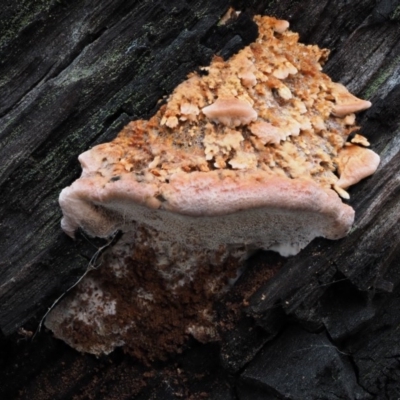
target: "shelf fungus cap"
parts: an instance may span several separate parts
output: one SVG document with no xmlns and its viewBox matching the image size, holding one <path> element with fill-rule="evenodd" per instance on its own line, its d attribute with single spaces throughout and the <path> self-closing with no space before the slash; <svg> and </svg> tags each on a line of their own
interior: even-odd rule
<svg viewBox="0 0 400 400">
<path fill-rule="evenodd" d="M 282 33 L 286 31 L 289 27 L 290 25 L 288 21 L 284 20 L 276 20 L 276 21 L 273 25 L 273 30 L 278 33 Z"/>
<path fill-rule="evenodd" d="M 344 117 L 350 114 L 362 111 L 371 107 L 372 103 L 366 100 L 360 99 L 353 95 L 348 91 L 346 87 L 341 84 L 337 83 L 332 83 L 333 88 L 332 92 L 335 98 L 336 103 L 332 111 L 333 115 L 340 117 Z"/>
<path fill-rule="evenodd" d="M 257 113 L 250 104 L 246 101 L 235 98 L 224 98 L 222 99 L 218 99 L 212 104 L 202 109 L 202 112 L 210 119 L 230 127 L 235 127 L 241 125 L 246 125 L 257 119 Z"/>
<path fill-rule="evenodd" d="M 107 237 L 119 229 L 124 230 L 131 224 L 139 224 L 158 230 L 172 242 L 185 242 L 187 238 L 196 239 L 197 252 L 208 250 L 216 251 L 222 247 L 247 247 L 252 251 L 257 248 L 274 250 L 285 256 L 296 254 L 315 237 L 321 236 L 331 239 L 337 239 L 346 235 L 353 222 L 354 212 L 352 208 L 342 202 L 335 192 L 321 188 L 312 181 L 274 177 L 262 172 L 250 172 L 239 174 L 222 173 L 215 171 L 208 172 L 176 173 L 166 182 L 157 188 L 150 183 L 137 183 L 125 176 L 114 182 L 97 177 L 79 179 L 61 193 L 60 202 L 64 215 L 61 226 L 71 237 L 78 226 L 92 236 Z"/>
<path fill-rule="evenodd" d="M 338 195 L 349 198 L 344 189 L 374 172 L 380 159 L 373 151 L 345 142 L 354 129 L 354 112 L 370 107 L 370 102 L 356 98 L 342 85 L 333 82 L 320 70 L 328 51 L 298 43 L 298 35 L 287 30 L 289 23 L 268 17 L 255 17 L 259 30 L 259 39 L 227 61 L 216 56 L 204 75 L 194 73 L 175 89 L 165 105 L 148 121 L 140 120 L 131 122 L 114 141 L 97 146 L 81 155 L 82 177 L 60 194 L 60 204 L 63 212 L 62 227 L 71 237 L 79 227 L 92 236 L 107 237 L 117 230 L 143 227 L 159 232 L 166 241 L 183 243 L 199 254 L 223 248 L 228 252 L 242 251 L 240 258 L 244 258 L 255 249 L 273 249 L 285 256 L 295 254 L 317 236 L 335 239 L 345 236 L 353 223 L 354 210 L 342 202 Z"/>
<path fill-rule="evenodd" d="M 357 183 L 363 179 L 373 174 L 377 169 L 380 162 L 380 158 L 376 153 L 369 149 L 356 145 L 348 144 L 339 152 L 338 159 L 338 169 L 340 177 L 336 184 L 338 187 L 345 189 Z"/>
</svg>

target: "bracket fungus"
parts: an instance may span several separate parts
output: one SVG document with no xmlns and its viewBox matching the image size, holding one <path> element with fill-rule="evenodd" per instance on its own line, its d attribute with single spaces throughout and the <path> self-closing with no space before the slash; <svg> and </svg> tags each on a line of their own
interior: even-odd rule
<svg viewBox="0 0 400 400">
<path fill-rule="evenodd" d="M 339 197 L 349 198 L 346 188 L 376 171 L 380 159 L 375 153 L 359 145 L 368 145 L 367 139 L 358 134 L 355 142 L 347 142 L 350 134 L 357 130 L 354 113 L 369 107 L 372 103 L 358 99 L 321 71 L 329 52 L 316 46 L 298 44 L 298 34 L 289 31 L 287 22 L 268 17 L 256 16 L 260 36 L 256 41 L 226 61 L 216 56 L 202 74 L 193 73 L 175 89 L 168 100 L 151 119 L 130 122 L 112 142 L 99 145 L 81 154 L 82 176 L 60 194 L 60 203 L 63 213 L 62 228 L 70 237 L 79 228 L 91 236 L 107 238 L 120 229 L 122 238 L 107 252 L 99 269 L 90 273 L 71 295 L 67 296 L 49 315 L 46 324 L 55 334 L 80 351 L 103 354 L 123 345 L 137 356 L 155 358 L 154 348 L 167 352 L 178 350 L 189 333 L 201 341 L 216 339 L 217 335 L 214 325 L 212 303 L 232 282 L 242 261 L 257 249 L 274 250 L 285 256 L 296 254 L 316 237 L 339 239 L 346 235 L 353 223 L 354 210 Z"/>
</svg>

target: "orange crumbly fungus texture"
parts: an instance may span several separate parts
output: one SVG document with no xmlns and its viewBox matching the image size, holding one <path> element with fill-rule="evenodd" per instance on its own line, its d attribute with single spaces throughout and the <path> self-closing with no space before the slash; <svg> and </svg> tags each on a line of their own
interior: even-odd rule
<svg viewBox="0 0 400 400">
<path fill-rule="evenodd" d="M 110 143 L 99 145 L 81 155 L 82 176 L 59 195 L 63 214 L 62 227 L 71 237 L 79 227 L 91 236 L 108 237 L 117 231 L 122 231 L 122 238 L 107 252 L 100 268 L 86 276 L 77 288 L 49 314 L 46 324 L 56 335 L 78 350 L 98 354 L 108 353 L 119 345 L 141 359 L 155 359 L 182 348 L 189 334 L 201 341 L 219 340 L 212 304 L 230 288 L 239 274 L 242 261 L 256 250 L 274 250 L 285 256 L 296 254 L 317 236 L 338 239 L 346 235 L 354 221 L 354 210 L 339 197 L 348 198 L 347 188 L 373 173 L 379 165 L 379 156 L 367 148 L 368 140 L 357 133 L 349 143 L 349 135 L 357 130 L 354 113 L 370 107 L 370 102 L 356 98 L 342 85 L 331 81 L 321 70 L 329 51 L 317 47 L 298 43 L 299 35 L 289 31 L 287 22 L 258 16 L 259 38 L 227 61 L 217 57 L 199 73 L 193 73 L 173 91 L 167 102 L 150 120 L 133 121 Z"/>
<path fill-rule="evenodd" d="M 148 121 L 140 120 L 131 122 L 113 142 L 98 146 L 91 151 L 104 158 L 96 171 L 107 179 L 114 179 L 126 174 L 133 174 L 137 181 L 160 185 L 168 181 L 172 175 L 183 171 L 188 173 L 196 171 L 220 171 L 219 176 L 239 175 L 243 171 L 262 171 L 264 176 L 311 180 L 329 190 L 338 180 L 337 171 L 339 155 L 350 133 L 358 129 L 353 113 L 368 107 L 369 102 L 355 98 L 341 85 L 334 82 L 320 70 L 328 55 L 327 50 L 298 43 L 298 34 L 288 31 L 277 33 L 274 29 L 275 19 L 267 17 L 256 17 L 260 33 L 258 40 L 227 61 L 215 56 L 211 65 L 203 69 L 206 75 L 190 74 L 188 79 L 177 87 L 166 104 Z"/>
</svg>

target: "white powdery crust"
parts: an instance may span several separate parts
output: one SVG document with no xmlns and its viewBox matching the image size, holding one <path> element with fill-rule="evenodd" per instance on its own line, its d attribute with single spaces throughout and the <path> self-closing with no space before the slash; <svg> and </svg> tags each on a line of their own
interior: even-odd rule
<svg viewBox="0 0 400 400">
<path fill-rule="evenodd" d="M 62 228 L 71 237 L 79 227 L 91 236 L 108 237 L 119 229 L 124 232 L 124 252 L 119 246 L 114 252 L 126 256 L 149 244 L 154 250 L 154 264 L 171 292 L 195 279 L 197 268 L 201 263 L 216 265 L 229 257 L 237 259 L 237 265 L 257 249 L 274 250 L 285 256 L 296 254 L 316 237 L 339 239 L 346 235 L 354 221 L 354 209 L 343 203 L 338 195 L 349 198 L 345 189 L 374 172 L 379 165 L 379 155 L 356 144 L 369 144 L 360 134 L 352 144 L 346 143 L 348 136 L 356 129 L 354 113 L 370 107 L 371 103 L 354 97 L 344 86 L 333 82 L 321 70 L 328 52 L 317 47 L 298 44 L 298 34 L 287 31 L 288 23 L 268 17 L 255 17 L 260 33 L 258 40 L 227 61 L 216 57 L 203 76 L 193 74 L 176 88 L 166 104 L 148 121 L 132 121 L 113 142 L 97 146 L 79 156 L 83 171 L 81 178 L 62 191 L 59 201 L 63 212 Z M 71 299 L 52 314 L 48 323 L 58 336 L 75 346 L 59 328 L 61 319 L 71 324 Z M 98 354 L 124 342 L 114 331 L 109 342 L 105 338 L 111 335 L 103 325 L 104 348 L 75 345 L 78 349 Z M 190 332 L 213 332 L 212 327 L 192 324 L 186 329 Z M 129 323 L 124 320 L 119 328 L 123 331 Z M 134 233 L 143 230 L 147 235 Z M 129 237 L 135 243 L 127 244 Z M 90 300 L 84 299 L 85 308 Z"/>
</svg>

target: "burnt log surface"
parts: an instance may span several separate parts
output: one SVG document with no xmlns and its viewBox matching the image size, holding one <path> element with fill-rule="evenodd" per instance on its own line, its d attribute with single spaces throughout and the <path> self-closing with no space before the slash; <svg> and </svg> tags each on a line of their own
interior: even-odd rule
<svg viewBox="0 0 400 400">
<path fill-rule="evenodd" d="M 400 106 L 400 2 L 387 0 L 337 1 L 330 0 L 232 1 L 125 1 L 119 0 L 27 1 L 4 3 L 0 11 L 0 325 L 0 399 L 134 398 L 141 399 L 209 398 L 214 399 L 400 399 Z M 103 244 L 81 236 L 73 242 L 60 231 L 60 212 L 57 202 L 58 192 L 81 174 L 77 156 L 92 145 L 111 140 L 128 121 L 151 116 L 170 92 L 193 70 L 209 63 L 214 53 L 227 57 L 255 39 L 256 32 L 250 16 L 256 12 L 290 20 L 292 30 L 299 32 L 302 41 L 331 49 L 331 56 L 324 69 L 333 79 L 346 85 L 352 92 L 373 102 L 373 106 L 357 118 L 364 134 L 371 141 L 371 146 L 383 159 L 377 173 L 352 189 L 350 204 L 356 211 L 356 223 L 347 238 L 334 242 L 318 238 L 298 255 L 287 260 L 268 252 L 257 254 L 247 262 L 247 270 L 215 309 L 225 325 L 221 327 L 222 343 L 202 345 L 193 340 L 182 354 L 146 367 L 117 349 L 111 356 L 98 359 L 76 352 L 43 331 L 32 342 L 30 337 L 49 305 L 82 275 L 97 248 Z M 230 26 L 219 26 L 218 21 L 230 6 L 245 12 Z M 264 277 L 279 264 L 280 269 L 270 281 Z"/>
</svg>

